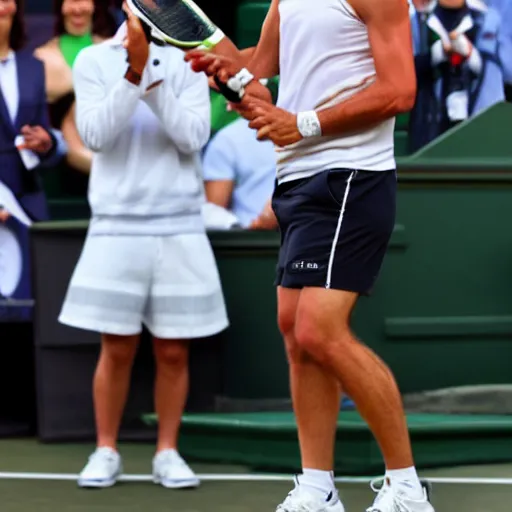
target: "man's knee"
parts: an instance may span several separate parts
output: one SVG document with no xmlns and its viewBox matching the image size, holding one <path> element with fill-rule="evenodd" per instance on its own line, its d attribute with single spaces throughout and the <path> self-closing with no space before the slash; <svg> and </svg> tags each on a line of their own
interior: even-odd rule
<svg viewBox="0 0 512 512">
<path fill-rule="evenodd" d="M 294 331 L 295 327 L 295 318 L 294 314 L 286 313 L 279 311 L 278 316 L 278 327 L 287 347 L 293 340 Z"/>
<path fill-rule="evenodd" d="M 119 367 L 132 366 L 138 347 L 138 336 L 125 336 L 103 335 L 102 340 L 101 357 L 108 360 L 109 364 Z"/>
<path fill-rule="evenodd" d="M 294 332 L 295 339 L 299 347 L 320 362 L 328 362 L 332 355 L 347 348 L 354 340 L 350 327 L 350 316 L 357 300 L 357 293 L 316 288 L 305 288 L 302 293 L 297 311 Z"/>
<path fill-rule="evenodd" d="M 298 346 L 294 338 L 297 308 L 300 291 L 280 288 L 278 292 L 278 326 L 284 340 L 287 357 L 290 364 L 296 364 L 303 361 L 305 354 Z"/>
<path fill-rule="evenodd" d="M 181 369 L 188 365 L 188 342 L 184 341 L 154 339 L 154 352 L 157 365 L 161 365 L 174 370 Z"/>
<path fill-rule="evenodd" d="M 326 321 L 322 321 L 323 316 L 303 309 L 298 317 L 295 327 L 294 336 L 297 345 L 297 349 L 310 355 L 312 358 L 321 363 L 328 362 L 332 355 L 333 351 L 339 352 L 344 350 L 344 346 L 353 340 L 352 334 L 349 328 L 341 324 L 336 326 L 332 322 Z"/>
<path fill-rule="evenodd" d="M 299 290 L 279 289 L 278 294 L 277 324 L 284 339 L 291 337 L 295 328 L 295 317 L 297 313 L 297 307 L 299 296 Z"/>
</svg>

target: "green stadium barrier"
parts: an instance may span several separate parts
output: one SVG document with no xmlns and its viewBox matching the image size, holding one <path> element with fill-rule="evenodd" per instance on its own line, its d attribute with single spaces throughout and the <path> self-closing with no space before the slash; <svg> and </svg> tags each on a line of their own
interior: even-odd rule
<svg viewBox="0 0 512 512">
<path fill-rule="evenodd" d="M 512 103 L 499 103 L 492 106 L 471 119 L 453 128 L 411 156 L 414 162 L 428 162 L 435 165 L 442 166 L 446 164 L 471 168 L 481 168 L 486 165 L 509 168 L 512 157 L 512 146 L 510 132 L 510 128 L 512 121 Z"/>
</svg>

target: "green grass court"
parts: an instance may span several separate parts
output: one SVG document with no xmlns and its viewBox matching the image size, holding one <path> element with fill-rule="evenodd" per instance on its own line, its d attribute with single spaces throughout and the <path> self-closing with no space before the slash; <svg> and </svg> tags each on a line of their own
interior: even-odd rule
<svg viewBox="0 0 512 512">
<path fill-rule="evenodd" d="M 132 480 L 104 490 L 82 490 L 77 488 L 74 478 L 92 449 L 91 444 L 41 444 L 31 440 L 1 440 L 0 445 L 0 512 L 130 512 L 141 511 L 162 512 L 171 510 L 178 512 L 271 512 L 291 488 L 291 481 L 257 481 L 258 475 L 250 474 L 244 467 L 191 464 L 197 472 L 208 477 L 197 490 L 171 491 L 152 484 L 149 477 L 153 447 L 149 444 L 124 444 L 119 448 L 123 454 L 127 478 Z M 510 512 L 512 497 L 512 464 L 506 465 L 464 467 L 422 472 L 422 476 L 434 478 L 433 499 L 437 512 Z M 363 512 L 372 502 L 372 493 L 367 483 L 351 482 L 338 485 L 348 512 Z M 236 475 L 241 481 L 226 481 Z"/>
</svg>

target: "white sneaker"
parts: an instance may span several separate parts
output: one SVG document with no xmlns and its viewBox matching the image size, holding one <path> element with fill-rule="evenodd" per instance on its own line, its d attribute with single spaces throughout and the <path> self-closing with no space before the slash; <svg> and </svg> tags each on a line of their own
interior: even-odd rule
<svg viewBox="0 0 512 512">
<path fill-rule="evenodd" d="M 174 489 L 198 487 L 200 483 L 198 478 L 187 464 L 175 450 L 163 450 L 156 455 L 153 460 L 153 483 L 160 484 L 165 487 Z"/>
<path fill-rule="evenodd" d="M 427 483 L 422 482 L 423 488 L 423 499 L 418 501 L 409 499 L 402 491 L 392 488 L 387 478 L 381 478 L 374 480 L 371 484 L 372 490 L 378 493 L 372 506 L 368 508 L 366 512 L 436 512 L 429 500 L 429 495 L 430 489 Z M 380 482 L 381 487 L 378 486 Z"/>
<path fill-rule="evenodd" d="M 297 478 L 295 478 L 295 488 L 288 495 L 284 502 L 277 507 L 276 512 L 345 512 L 344 507 L 339 498 L 337 491 L 333 491 L 324 499 L 310 492 L 303 486 L 299 485 Z"/>
<path fill-rule="evenodd" d="M 113 486 L 122 472 L 122 461 L 120 456 L 114 449 L 104 447 L 102 448 L 97 448 L 95 452 L 90 456 L 88 462 L 80 474 L 78 480 L 78 486 L 85 488 L 104 488 Z"/>
</svg>

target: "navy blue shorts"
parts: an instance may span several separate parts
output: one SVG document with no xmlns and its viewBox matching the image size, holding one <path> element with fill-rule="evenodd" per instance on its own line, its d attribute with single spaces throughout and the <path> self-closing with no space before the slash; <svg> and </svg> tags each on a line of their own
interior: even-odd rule
<svg viewBox="0 0 512 512">
<path fill-rule="evenodd" d="M 340 169 L 322 172 L 312 177 L 289 182 L 276 186 L 272 201 L 273 208 L 278 220 L 281 234 L 281 246 L 277 271 L 276 285 L 288 288 L 319 287 L 350 291 L 365 295 L 371 292 L 380 270 L 395 222 L 397 177 L 395 170 L 385 171 L 356 171 Z"/>
</svg>

